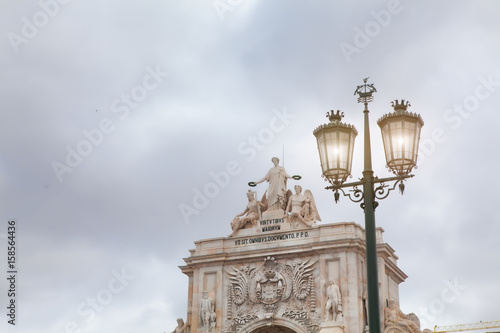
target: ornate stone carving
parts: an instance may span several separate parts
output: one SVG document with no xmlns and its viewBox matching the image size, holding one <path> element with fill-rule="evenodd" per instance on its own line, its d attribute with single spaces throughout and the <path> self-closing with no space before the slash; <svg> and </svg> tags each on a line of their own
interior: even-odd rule
<svg viewBox="0 0 500 333">
<path fill-rule="evenodd" d="M 208 292 L 204 290 L 202 299 L 200 300 L 199 309 L 199 323 L 200 323 L 199 327 L 201 328 L 201 332 L 209 332 L 214 331 L 216 324 L 216 317 L 214 303 L 212 298 L 208 296 Z"/>
<path fill-rule="evenodd" d="M 290 196 L 288 200 L 287 205 L 285 212 L 289 222 L 301 222 L 307 226 L 311 226 L 315 225 L 316 221 L 322 221 L 317 210 L 314 198 L 310 190 L 305 190 L 305 194 L 302 194 L 302 187 L 299 185 L 295 185 L 294 188 L 296 193 Z"/>
<path fill-rule="evenodd" d="M 342 301 L 340 291 L 338 287 L 333 280 L 330 280 L 326 289 L 326 299 L 325 310 L 326 312 L 325 321 L 329 321 L 336 322 L 341 318 L 342 312 Z"/>
<path fill-rule="evenodd" d="M 276 210 L 272 212 L 273 221 L 279 221 L 289 223 L 292 229 L 305 226 L 310 227 L 317 227 L 316 222 L 321 220 L 317 210 L 314 198 L 311 191 L 306 189 L 303 195 L 301 185 L 296 185 L 295 188 L 296 193 L 292 195 L 290 190 L 287 191 L 284 202 L 286 208 L 283 215 L 283 210 Z M 248 199 L 248 203 L 244 211 L 235 216 L 231 222 L 232 233 L 228 237 L 234 237 L 239 230 L 256 227 L 261 223 L 269 223 L 264 216 L 263 212 L 267 212 L 265 204 L 255 199 L 255 192 L 248 190 L 247 195 Z M 274 226 L 264 227 L 262 231 L 272 231 Z M 265 194 L 263 200 L 265 202 Z M 269 214 L 267 218 L 271 218 Z M 269 228 L 271 230 L 263 230 Z"/>
<path fill-rule="evenodd" d="M 289 176 L 283 167 L 278 165 L 280 160 L 276 157 L 272 157 L 272 161 L 274 165 L 263 178 L 256 182 L 248 182 L 249 186 L 254 187 L 258 184 L 267 181 L 269 184 L 268 188 L 264 193 L 260 201 L 256 199 L 256 193 L 250 190 L 247 191 L 248 203 L 244 211 L 235 216 L 231 222 L 232 233 L 228 237 L 234 237 L 240 229 L 253 228 L 259 226 L 259 220 L 265 226 L 260 231 L 264 232 L 269 231 L 280 230 L 280 226 L 267 226 L 268 221 L 280 221 L 279 223 L 287 222 L 287 230 L 303 228 L 303 225 L 310 227 L 316 226 L 316 221 L 322 221 L 317 210 L 313 194 L 310 190 L 305 190 L 303 195 L 301 185 L 295 185 L 295 195 L 291 190 L 287 190 L 287 179 L 293 179 L 298 180 L 302 178 L 297 175 L 293 176 Z"/>
<path fill-rule="evenodd" d="M 258 220 L 261 219 L 261 210 L 263 207 L 262 203 L 255 199 L 255 193 L 248 189 L 247 195 L 248 199 L 248 203 L 246 208 L 243 212 L 239 214 L 232 220 L 231 224 L 232 232 L 230 237 L 234 235 L 239 229 L 242 229 L 248 226 L 251 227 L 257 225 Z"/>
<path fill-rule="evenodd" d="M 269 182 L 266 199 L 267 205 L 267 210 L 271 211 L 276 210 L 285 210 L 286 204 L 287 180 L 293 178 L 288 175 L 283 167 L 279 166 L 279 157 L 273 157 L 272 161 L 274 165 L 262 179 L 254 183 L 256 185 L 265 181 Z"/>
<path fill-rule="evenodd" d="M 185 324 L 183 319 L 182 318 L 178 318 L 177 320 L 178 326 L 171 332 L 174 333 L 186 333 L 187 331 L 187 324 Z"/>
<path fill-rule="evenodd" d="M 421 333 L 420 327 L 420 323 L 418 318 L 415 314 L 411 313 L 407 315 L 403 313 L 397 305 L 395 300 L 389 300 L 389 307 L 385 309 L 384 318 L 385 316 L 385 328 L 384 333 Z"/>
<path fill-rule="evenodd" d="M 226 332 L 235 332 L 245 325 L 259 319 L 267 319 L 271 320 L 278 317 L 287 318 L 303 325 L 308 332 L 318 331 L 319 323 L 315 305 L 315 279 L 314 274 L 315 262 L 309 259 L 303 261 L 296 260 L 288 264 L 281 264 L 273 257 L 269 256 L 264 259 L 264 263 L 256 267 L 242 266 L 237 268 L 233 267 L 226 273 L 229 281 L 227 304 L 227 315 L 222 328 Z"/>
</svg>

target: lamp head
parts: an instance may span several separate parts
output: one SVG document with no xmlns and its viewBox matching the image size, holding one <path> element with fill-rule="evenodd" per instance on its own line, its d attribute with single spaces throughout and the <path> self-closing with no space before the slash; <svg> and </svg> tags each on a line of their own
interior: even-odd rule
<svg viewBox="0 0 500 333">
<path fill-rule="evenodd" d="M 400 176 L 408 175 L 416 165 L 418 154 L 418 149 L 421 130 L 424 123 L 420 115 L 408 111 L 408 107 L 411 106 L 409 102 L 404 100 L 399 101 L 395 100 L 391 104 L 395 112 L 389 113 L 380 118 L 377 123 L 381 129 L 386 158 L 387 166 L 395 175 Z"/>
<path fill-rule="evenodd" d="M 316 138 L 319 152 L 323 178 L 333 185 L 338 185 L 343 183 L 351 174 L 351 170 L 354 146 L 354 140 L 358 133 L 355 127 L 349 124 L 342 123 L 341 120 L 345 114 L 339 110 L 335 113 L 332 109 L 327 115 L 331 123 L 318 126 L 313 132 Z"/>
</svg>

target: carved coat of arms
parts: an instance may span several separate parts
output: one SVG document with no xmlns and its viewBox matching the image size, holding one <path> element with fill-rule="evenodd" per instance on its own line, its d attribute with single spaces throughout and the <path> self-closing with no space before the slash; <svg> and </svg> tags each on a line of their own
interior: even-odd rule
<svg viewBox="0 0 500 333">
<path fill-rule="evenodd" d="M 305 326 L 307 330 L 312 332 L 318 329 L 315 299 L 315 289 L 314 276 L 315 262 L 309 259 L 304 261 L 296 260 L 289 264 L 281 264 L 273 257 L 269 256 L 264 259 L 264 264 L 256 267 L 245 266 L 233 267 L 226 273 L 229 281 L 227 303 L 227 315 L 224 322 L 225 330 L 235 332 L 241 327 L 255 320 L 264 318 L 281 317 L 293 320 Z"/>
<path fill-rule="evenodd" d="M 266 270 L 264 273 L 264 277 L 257 280 L 256 291 L 256 296 L 259 301 L 264 304 L 268 305 L 273 304 L 281 300 L 283 295 L 284 285 L 284 279 L 283 275 L 278 272 L 271 270 Z"/>
</svg>

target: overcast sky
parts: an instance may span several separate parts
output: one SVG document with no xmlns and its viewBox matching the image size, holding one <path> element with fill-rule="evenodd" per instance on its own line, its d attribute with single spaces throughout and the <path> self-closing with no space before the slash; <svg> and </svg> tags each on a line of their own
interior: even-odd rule
<svg viewBox="0 0 500 333">
<path fill-rule="evenodd" d="M 362 107 L 352 92 L 368 76 L 378 91 L 370 105 L 373 169 L 378 177 L 388 177 L 377 119 L 391 111 L 390 101 L 404 98 L 424 120 L 419 165 L 402 196 L 395 191 L 376 208 L 376 224 L 385 230 L 384 240 L 397 251 L 399 266 L 409 277 L 400 287 L 401 310 L 418 314 L 423 327 L 500 320 L 500 222 L 498 188 L 500 101 L 500 3 L 495 1 L 248 1 L 98 1 L 58 0 L 25 1 L 3 0 L 0 5 L 0 112 L 0 203 L 1 276 L 7 276 L 7 246 L 8 220 L 16 220 L 17 292 L 16 327 L 7 323 L 8 280 L 0 279 L 1 331 L 21 333 L 42 332 L 171 332 L 178 317 L 186 318 L 188 280 L 179 269 L 197 240 L 229 235 L 231 219 L 245 208 L 247 183 L 261 179 L 272 165 L 271 157 L 278 156 L 289 174 L 301 174 L 300 184 L 313 192 L 323 223 L 350 221 L 365 225 L 362 209 L 344 197 L 335 205 L 332 193 L 324 189 L 313 130 L 327 121 L 325 113 L 332 109 L 344 111 L 344 122 L 351 123 L 362 133 Z M 362 177 L 362 134 L 357 137 L 352 180 Z M 259 197 L 266 189 L 264 183 L 256 187 Z"/>
</svg>

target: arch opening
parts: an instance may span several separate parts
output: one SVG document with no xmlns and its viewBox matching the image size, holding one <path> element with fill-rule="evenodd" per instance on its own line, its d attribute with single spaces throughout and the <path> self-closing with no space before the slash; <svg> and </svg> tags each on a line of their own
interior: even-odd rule
<svg viewBox="0 0 500 333">
<path fill-rule="evenodd" d="M 287 319 L 281 318 L 272 318 L 271 320 L 267 319 L 262 319 L 254 322 L 243 328 L 238 332 L 253 333 L 308 333 L 302 326 L 295 322 Z"/>
<path fill-rule="evenodd" d="M 272 325 L 268 326 L 266 325 L 267 326 L 263 326 L 256 328 L 250 332 L 248 333 L 297 333 L 296 331 L 288 327 L 277 325 Z"/>
</svg>

